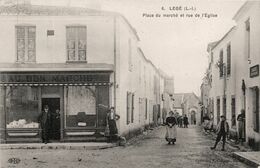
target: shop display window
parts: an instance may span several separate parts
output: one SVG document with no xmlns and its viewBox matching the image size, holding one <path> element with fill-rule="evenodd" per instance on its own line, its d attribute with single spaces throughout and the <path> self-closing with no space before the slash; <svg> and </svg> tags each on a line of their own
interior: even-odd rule
<svg viewBox="0 0 260 168">
<path fill-rule="evenodd" d="M 66 101 L 67 99 L 66 107 L 67 105 L 66 116 L 66 126 L 69 127 L 95 127 L 96 125 L 96 103 L 95 86 L 89 86 L 91 87 L 83 86 L 68 86 L 67 89 L 65 96 Z"/>
<path fill-rule="evenodd" d="M 13 87 L 10 86 L 6 87 L 6 126 L 8 129 L 11 128 L 39 128 L 38 118 L 39 114 L 38 108 L 39 104 L 39 100 L 38 89 L 37 87 L 24 86 L 20 87 Z"/>
</svg>

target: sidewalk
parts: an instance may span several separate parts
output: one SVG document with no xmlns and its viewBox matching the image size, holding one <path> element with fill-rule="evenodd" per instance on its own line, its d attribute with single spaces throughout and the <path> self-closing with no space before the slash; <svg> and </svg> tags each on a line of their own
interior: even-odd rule
<svg viewBox="0 0 260 168">
<path fill-rule="evenodd" d="M 234 152 L 233 155 L 234 157 L 243 162 L 249 165 L 256 167 L 260 166 L 260 153 L 259 151 L 257 152 Z"/>
<path fill-rule="evenodd" d="M 233 157 L 246 164 L 251 166 L 256 167 L 260 166 L 260 151 L 251 151 L 253 150 L 248 147 L 240 144 L 237 144 L 231 140 L 227 140 L 228 147 L 236 150 L 236 152 L 233 152 Z M 214 139 L 216 138 L 216 134 L 213 132 L 207 132 L 207 133 L 202 129 L 203 133 L 207 135 L 212 136 L 213 140 Z"/>
<path fill-rule="evenodd" d="M 87 142 L 85 143 L 50 143 L 46 144 L 42 143 L 33 143 L 15 144 L 0 144 L 0 150 L 13 149 L 55 149 L 75 150 L 83 149 L 88 150 L 92 150 L 105 149 L 115 147 L 119 145 L 115 143 L 99 143 L 91 142 Z"/>
</svg>

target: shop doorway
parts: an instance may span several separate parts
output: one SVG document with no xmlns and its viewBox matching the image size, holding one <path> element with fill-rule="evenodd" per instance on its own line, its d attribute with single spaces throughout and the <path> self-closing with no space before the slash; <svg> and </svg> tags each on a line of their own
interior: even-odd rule
<svg viewBox="0 0 260 168">
<path fill-rule="evenodd" d="M 42 98 L 42 110 L 44 106 L 44 105 L 48 105 L 51 115 L 50 129 L 49 140 L 51 141 L 60 140 L 60 98 Z"/>
</svg>

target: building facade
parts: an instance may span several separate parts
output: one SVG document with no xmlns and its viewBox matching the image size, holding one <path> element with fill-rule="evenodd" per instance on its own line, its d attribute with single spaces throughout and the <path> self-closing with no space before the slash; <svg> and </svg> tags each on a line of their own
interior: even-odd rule
<svg viewBox="0 0 260 168">
<path fill-rule="evenodd" d="M 207 52 L 212 56 L 210 61 L 212 65 L 209 70 L 212 77 L 212 86 L 209 93 L 209 99 L 211 99 L 213 105 L 211 109 L 214 115 L 214 124 L 216 125 L 219 120 L 220 115 L 225 115 L 230 125 L 232 137 L 236 138 L 238 129 L 237 118 L 243 108 L 246 112 L 245 127 L 246 143 L 256 150 L 260 150 L 260 136 L 259 131 L 260 127 L 259 124 L 260 120 L 259 115 L 259 88 L 260 84 L 259 73 L 260 51 L 259 47 L 260 41 L 260 3 L 256 1 L 247 1 L 239 10 L 233 18 L 237 25 L 229 30 L 219 42 Z"/>
<path fill-rule="evenodd" d="M 201 122 L 201 108 L 199 104 L 200 103 L 200 99 L 194 94 L 196 93 L 177 93 L 173 95 L 174 103 L 173 109 L 176 113 L 177 112 L 182 116 L 187 115 L 189 123 L 189 124 L 194 125 L 199 125 Z"/>
<path fill-rule="evenodd" d="M 104 132 L 106 122 L 106 115 L 108 108 L 113 106 L 121 117 L 117 122 L 120 135 L 128 136 L 147 125 L 158 124 L 162 108 L 161 96 L 164 89 L 164 77 L 158 70 L 144 55 L 138 47 L 139 38 L 135 30 L 124 17 L 116 13 L 71 7 L 62 7 L 38 6 L 27 4 L 0 6 L 0 46 L 1 50 L 0 63 L 0 70 L 1 98 L 0 102 L 1 124 L 1 142 L 41 142 L 41 130 L 37 119 L 44 105 L 49 105 L 51 113 L 60 110 L 60 120 L 52 131 L 59 132 L 58 136 L 49 137 L 54 141 L 105 141 Z"/>
</svg>

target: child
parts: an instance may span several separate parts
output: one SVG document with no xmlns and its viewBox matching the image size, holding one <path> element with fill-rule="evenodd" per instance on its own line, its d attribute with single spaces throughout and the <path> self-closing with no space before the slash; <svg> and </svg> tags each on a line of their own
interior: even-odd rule
<svg viewBox="0 0 260 168">
<path fill-rule="evenodd" d="M 217 127 L 217 136 L 216 141 L 214 147 L 211 147 L 212 150 L 215 149 L 218 143 L 221 139 L 221 137 L 223 142 L 222 151 L 226 150 L 225 149 L 225 147 L 226 137 L 229 131 L 229 126 L 226 120 L 225 116 L 222 115 L 221 117 L 221 121 L 219 123 Z"/>
</svg>

